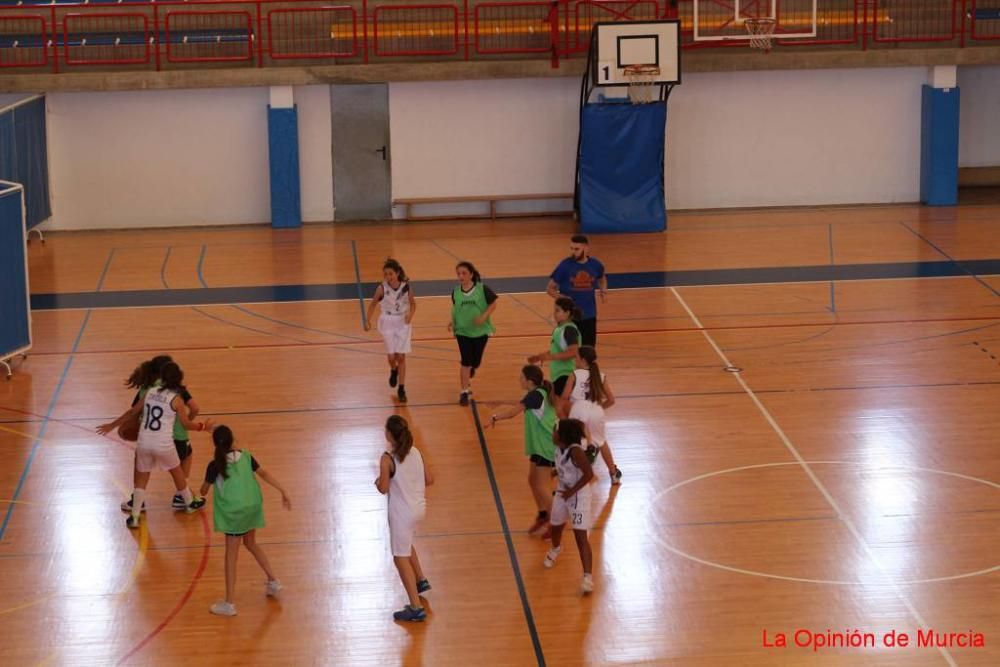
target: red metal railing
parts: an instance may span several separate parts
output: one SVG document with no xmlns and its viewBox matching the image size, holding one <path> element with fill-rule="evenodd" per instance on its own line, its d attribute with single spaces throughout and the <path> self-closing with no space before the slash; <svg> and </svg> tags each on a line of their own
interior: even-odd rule
<svg viewBox="0 0 1000 667">
<path fill-rule="evenodd" d="M 66 65 L 124 65 L 147 64 L 150 59 L 150 42 L 147 16 L 139 13 L 112 13 L 100 11 L 85 14 L 75 13 L 66 15 L 63 22 L 63 59 Z"/>
<path fill-rule="evenodd" d="M 0 68 L 17 67 L 38 67 L 45 66 L 48 62 L 47 36 L 45 19 L 40 16 L 6 15 L 0 14 L 0 38 L 6 37 L 3 43 L 5 48 L 0 48 Z"/>
<path fill-rule="evenodd" d="M 591 26 L 602 21 L 680 19 L 682 49 L 745 47 L 744 41 L 693 41 L 693 0 L 540 0 L 439 0 L 439 4 L 410 4 L 405 0 L 322 0 L 139 0 L 118 5 L 77 3 L 0 6 L 0 68 L 7 72 L 60 71 L 60 66 L 76 70 L 87 67 L 147 69 L 173 69 L 205 65 L 252 66 L 330 61 L 365 63 L 406 58 L 464 60 L 550 56 L 556 66 L 561 58 L 578 57 L 588 49 Z M 1000 0 L 819 0 L 820 14 L 814 37 L 775 41 L 776 47 L 803 46 L 859 49 L 890 48 L 903 44 L 936 43 L 959 47 L 1000 41 Z M 812 27 L 812 0 L 779 0 L 777 33 L 807 33 Z M 710 12 L 732 12 L 729 0 L 717 0 Z"/>
</svg>

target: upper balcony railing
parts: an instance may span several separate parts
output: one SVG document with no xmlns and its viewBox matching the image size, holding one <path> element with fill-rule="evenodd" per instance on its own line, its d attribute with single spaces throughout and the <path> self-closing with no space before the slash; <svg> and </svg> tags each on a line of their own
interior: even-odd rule
<svg viewBox="0 0 1000 667">
<path fill-rule="evenodd" d="M 682 49 L 746 47 L 743 42 L 693 40 L 693 0 L 563 0 L 554 2 L 454 0 L 432 0 L 424 5 L 396 0 L 252 0 L 173 0 L 159 1 L 103 0 L 87 2 L 0 0 L 0 74 L 102 70 L 160 70 L 386 62 L 425 60 L 445 61 L 549 58 L 556 67 L 560 60 L 585 54 L 594 22 L 680 18 L 682 26 Z M 820 0 L 815 38 L 776 41 L 776 48 L 870 49 L 915 45 L 961 47 L 1000 44 L 1000 0 Z M 812 0 L 781 0 L 781 21 L 811 21 Z M 718 0 L 720 8 L 731 10 L 731 3 Z"/>
</svg>

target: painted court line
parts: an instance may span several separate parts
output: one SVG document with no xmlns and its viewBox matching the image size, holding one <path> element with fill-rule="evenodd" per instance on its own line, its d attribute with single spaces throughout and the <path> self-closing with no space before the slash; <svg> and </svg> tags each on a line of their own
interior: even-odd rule
<svg viewBox="0 0 1000 667">
<path fill-rule="evenodd" d="M 48 406 L 37 435 L 34 440 L 26 462 L 20 476 L 11 500 L 17 501 L 22 491 L 37 453 L 44 439 L 47 428 L 71 367 L 93 310 L 87 310 Z M 0 525 L 0 542 L 3 538 L 17 503 L 11 501 Z M 95 291 L 100 292 L 102 288 L 115 254 L 113 247 L 110 251 Z"/>
<path fill-rule="evenodd" d="M 930 627 L 871 547 L 851 520 L 821 481 L 817 477 L 809 464 L 801 455 L 798 450 L 768 410 L 738 372 L 732 374 L 736 380 L 780 439 L 786 448 L 822 495 L 843 524 L 854 537 L 869 559 L 886 579 L 897 597 L 904 605 L 913 619 L 917 621 L 918 625 L 925 628 Z M 732 364 L 707 330 L 702 329 L 702 334 L 726 367 L 731 368 Z M 675 288 L 670 288 L 673 294 L 695 324 L 700 328 L 701 322 Z M 949 651 L 943 647 L 936 647 L 950 667 L 958 667 Z"/>
<path fill-rule="evenodd" d="M 525 585 L 522 577 L 516 551 L 514 547 L 499 488 L 492 464 L 477 407 L 477 403 L 474 398 L 471 402 L 471 409 L 476 429 L 482 455 L 508 552 L 523 611 L 537 661 L 538 667 L 544 667 L 546 663 L 540 640 L 533 616 Z"/>
</svg>

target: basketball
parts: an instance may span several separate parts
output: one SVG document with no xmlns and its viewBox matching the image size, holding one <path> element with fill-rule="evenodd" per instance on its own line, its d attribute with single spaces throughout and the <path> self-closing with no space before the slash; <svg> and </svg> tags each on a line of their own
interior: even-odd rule
<svg viewBox="0 0 1000 667">
<path fill-rule="evenodd" d="M 138 441 L 139 423 L 138 415 L 135 416 L 137 417 L 128 419 L 126 422 L 119 427 L 117 432 L 119 437 L 123 440 L 133 442 Z"/>
</svg>

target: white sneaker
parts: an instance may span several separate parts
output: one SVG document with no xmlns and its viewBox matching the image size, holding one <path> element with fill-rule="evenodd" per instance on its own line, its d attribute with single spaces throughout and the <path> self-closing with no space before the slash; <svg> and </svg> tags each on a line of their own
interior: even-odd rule
<svg viewBox="0 0 1000 667">
<path fill-rule="evenodd" d="M 584 594 L 588 594 L 594 591 L 594 583 L 591 574 L 584 574 L 581 586 L 581 589 Z"/>
<path fill-rule="evenodd" d="M 555 547 L 548 551 L 543 562 L 544 567 L 549 568 L 553 567 L 561 551 L 561 547 Z"/>
<path fill-rule="evenodd" d="M 266 587 L 266 595 L 270 597 L 276 597 L 283 588 L 282 583 L 278 580 L 272 580 L 267 582 Z"/>
<path fill-rule="evenodd" d="M 235 616 L 237 612 L 234 604 L 224 600 L 219 600 L 211 606 L 210 611 L 213 614 L 223 616 Z"/>
</svg>

